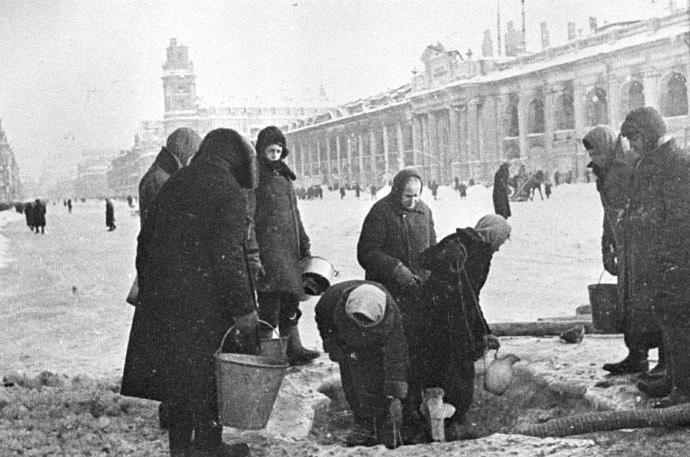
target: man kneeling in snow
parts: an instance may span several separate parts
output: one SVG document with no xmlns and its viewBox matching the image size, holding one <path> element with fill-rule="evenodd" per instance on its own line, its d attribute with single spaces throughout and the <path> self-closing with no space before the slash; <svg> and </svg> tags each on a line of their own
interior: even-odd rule
<svg viewBox="0 0 690 457">
<path fill-rule="evenodd" d="M 315 308 L 315 317 L 325 350 L 331 359 L 339 363 L 344 394 L 355 416 L 356 427 L 347 439 L 349 445 L 373 445 L 382 443 L 391 449 L 401 444 L 402 408 L 401 401 L 407 394 L 408 351 L 399 309 L 391 295 L 378 283 L 361 280 L 352 280 L 333 285 L 322 295 Z"/>
</svg>

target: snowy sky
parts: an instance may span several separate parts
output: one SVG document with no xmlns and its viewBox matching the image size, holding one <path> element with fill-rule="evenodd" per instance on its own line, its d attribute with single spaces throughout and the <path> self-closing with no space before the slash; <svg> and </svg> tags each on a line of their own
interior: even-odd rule
<svg viewBox="0 0 690 457">
<path fill-rule="evenodd" d="M 422 67 L 419 57 L 427 44 L 441 42 L 449 49 L 472 50 L 479 56 L 483 30 L 489 28 L 496 45 L 496 0 L 226 0 L 190 1 L 172 0 L 0 0 L 0 117 L 24 176 L 38 177 L 45 170 L 59 170 L 63 165 L 73 165 L 84 148 L 131 148 L 133 132 L 141 119 L 162 119 L 163 104 L 161 80 L 165 51 L 171 37 L 189 46 L 197 77 L 197 94 L 212 104 L 226 96 L 275 98 L 316 93 L 322 84 L 331 100 L 340 103 L 408 83 L 413 69 Z M 574 21 L 586 34 L 589 16 L 597 16 L 599 24 L 666 14 L 669 0 L 526 0 L 528 51 L 539 51 L 539 22 L 548 20 L 552 45 L 565 41 L 567 21 Z M 502 25 L 511 20 L 520 28 L 520 0 L 500 0 Z M 675 0 L 678 5 L 685 6 L 685 0 Z"/>
</svg>

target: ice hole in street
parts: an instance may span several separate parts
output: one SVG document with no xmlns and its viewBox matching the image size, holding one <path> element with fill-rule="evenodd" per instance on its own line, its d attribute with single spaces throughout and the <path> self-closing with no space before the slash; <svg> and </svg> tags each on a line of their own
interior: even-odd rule
<svg viewBox="0 0 690 457">
<path fill-rule="evenodd" d="M 509 389 L 504 394 L 499 396 L 488 392 L 483 388 L 483 374 L 478 371 L 475 381 L 475 389 L 472 406 L 467 414 L 465 423 L 472 438 L 479 438 L 495 433 L 511 433 L 516 425 L 524 423 L 541 423 L 554 419 L 593 411 L 595 409 L 585 399 L 572 393 L 558 392 L 524 368 L 517 366 Z M 322 412 L 318 410 L 309 436 L 319 444 L 346 446 L 346 438 L 354 424 L 354 418 L 345 398 L 339 379 L 328 381 L 319 387 L 318 391 L 330 398 L 331 402 Z"/>
</svg>

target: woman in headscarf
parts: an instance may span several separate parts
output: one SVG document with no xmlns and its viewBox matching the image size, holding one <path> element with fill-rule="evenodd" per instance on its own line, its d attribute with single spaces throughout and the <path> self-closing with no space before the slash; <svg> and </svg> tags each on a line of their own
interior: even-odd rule
<svg viewBox="0 0 690 457">
<path fill-rule="evenodd" d="M 320 354 L 316 351 L 306 349 L 302 344 L 298 328 L 298 324 L 301 313 L 299 309 L 299 298 L 303 293 L 303 286 L 301 276 L 300 260 L 310 256 L 310 240 L 305 231 L 301 219 L 293 186 L 296 176 L 284 161 L 289 153 L 283 133 L 277 127 L 268 126 L 259 133 L 256 144 L 259 167 L 259 184 L 255 191 L 255 226 L 256 240 L 259 246 L 259 256 L 263 271 L 257 275 L 257 286 L 259 302 L 259 315 L 262 320 L 268 322 L 273 328 L 279 327 L 281 336 L 287 336 L 287 353 L 289 364 L 296 365 L 308 363 Z M 262 327 L 262 333 L 266 336 L 271 333 L 271 328 Z"/>
<path fill-rule="evenodd" d="M 511 227 L 504 217 L 497 215 L 486 215 L 479 219 L 474 228 L 459 229 L 419 255 L 419 264 L 432 271 L 422 290 L 430 332 L 423 339 L 420 351 L 427 356 L 412 361 L 412 370 L 424 373 L 424 387 L 442 387 L 445 392 L 444 400 L 456 408 L 455 414 L 448 419 L 446 430 L 448 439 L 460 439 L 468 437 L 466 428 L 463 424 L 465 416 L 471 405 L 474 391 L 474 362 L 482 356 L 487 349 L 497 349 L 500 345 L 498 339 L 492 335 L 479 304 L 480 292 L 486 281 L 493 256 L 510 236 Z M 411 390 L 419 387 L 410 385 Z"/>
<path fill-rule="evenodd" d="M 139 234 L 136 263 L 139 282 L 139 292 L 124 369 L 121 394 L 161 401 L 170 406 L 168 422 L 171 456 L 208 456 L 249 455 L 246 444 L 228 446 L 221 442 L 222 427 L 218 422 L 215 373 L 213 355 L 227 329 L 233 325 L 249 340 L 254 335 L 258 319 L 246 256 L 247 228 L 247 203 L 245 190 L 254 187 L 256 180 L 255 155 L 252 146 L 234 130 L 216 129 L 206 136 L 194 161 L 171 177 L 161 189 Z"/>
</svg>

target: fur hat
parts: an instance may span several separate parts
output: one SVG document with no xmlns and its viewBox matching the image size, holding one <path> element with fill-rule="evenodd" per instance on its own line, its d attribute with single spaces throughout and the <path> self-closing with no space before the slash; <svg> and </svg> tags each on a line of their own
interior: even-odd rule
<svg viewBox="0 0 690 457">
<path fill-rule="evenodd" d="M 166 143 L 166 148 L 173 156 L 177 158 L 183 167 L 187 165 L 191 157 L 195 155 L 199 149 L 201 138 L 194 130 L 186 127 L 181 127 L 172 132 L 168 137 Z"/>
<path fill-rule="evenodd" d="M 360 327 L 372 327 L 380 323 L 383 319 L 386 309 L 386 294 L 379 288 L 370 284 L 362 284 L 351 291 L 345 303 L 345 313 L 351 319 Z"/>
<path fill-rule="evenodd" d="M 474 229 L 483 237 L 485 241 L 493 247 L 494 251 L 498 251 L 501 245 L 509 238 L 512 228 L 506 219 L 499 215 L 489 214 L 479 219 Z"/>
<path fill-rule="evenodd" d="M 241 186 L 248 189 L 255 188 L 258 183 L 258 174 L 256 160 L 256 155 L 253 147 L 247 140 L 234 130 L 224 128 L 220 128 L 211 131 L 205 137 L 200 145 L 198 154 L 195 158 L 195 162 L 207 161 L 208 162 L 218 163 L 227 168 Z"/>
<path fill-rule="evenodd" d="M 646 145 L 656 145 L 660 138 L 666 134 L 666 126 L 664 120 L 657 110 L 651 107 L 641 107 L 629 112 L 621 126 L 621 135 L 628 138 L 639 132 L 645 139 Z"/>
<path fill-rule="evenodd" d="M 286 146 L 286 140 L 284 135 L 280 129 L 274 126 L 269 126 L 260 131 L 257 138 L 256 147 L 257 154 L 261 157 L 263 157 L 265 148 L 273 144 L 276 144 L 282 147 L 282 152 L 281 159 L 286 157 L 289 153 L 289 151 Z"/>
</svg>

